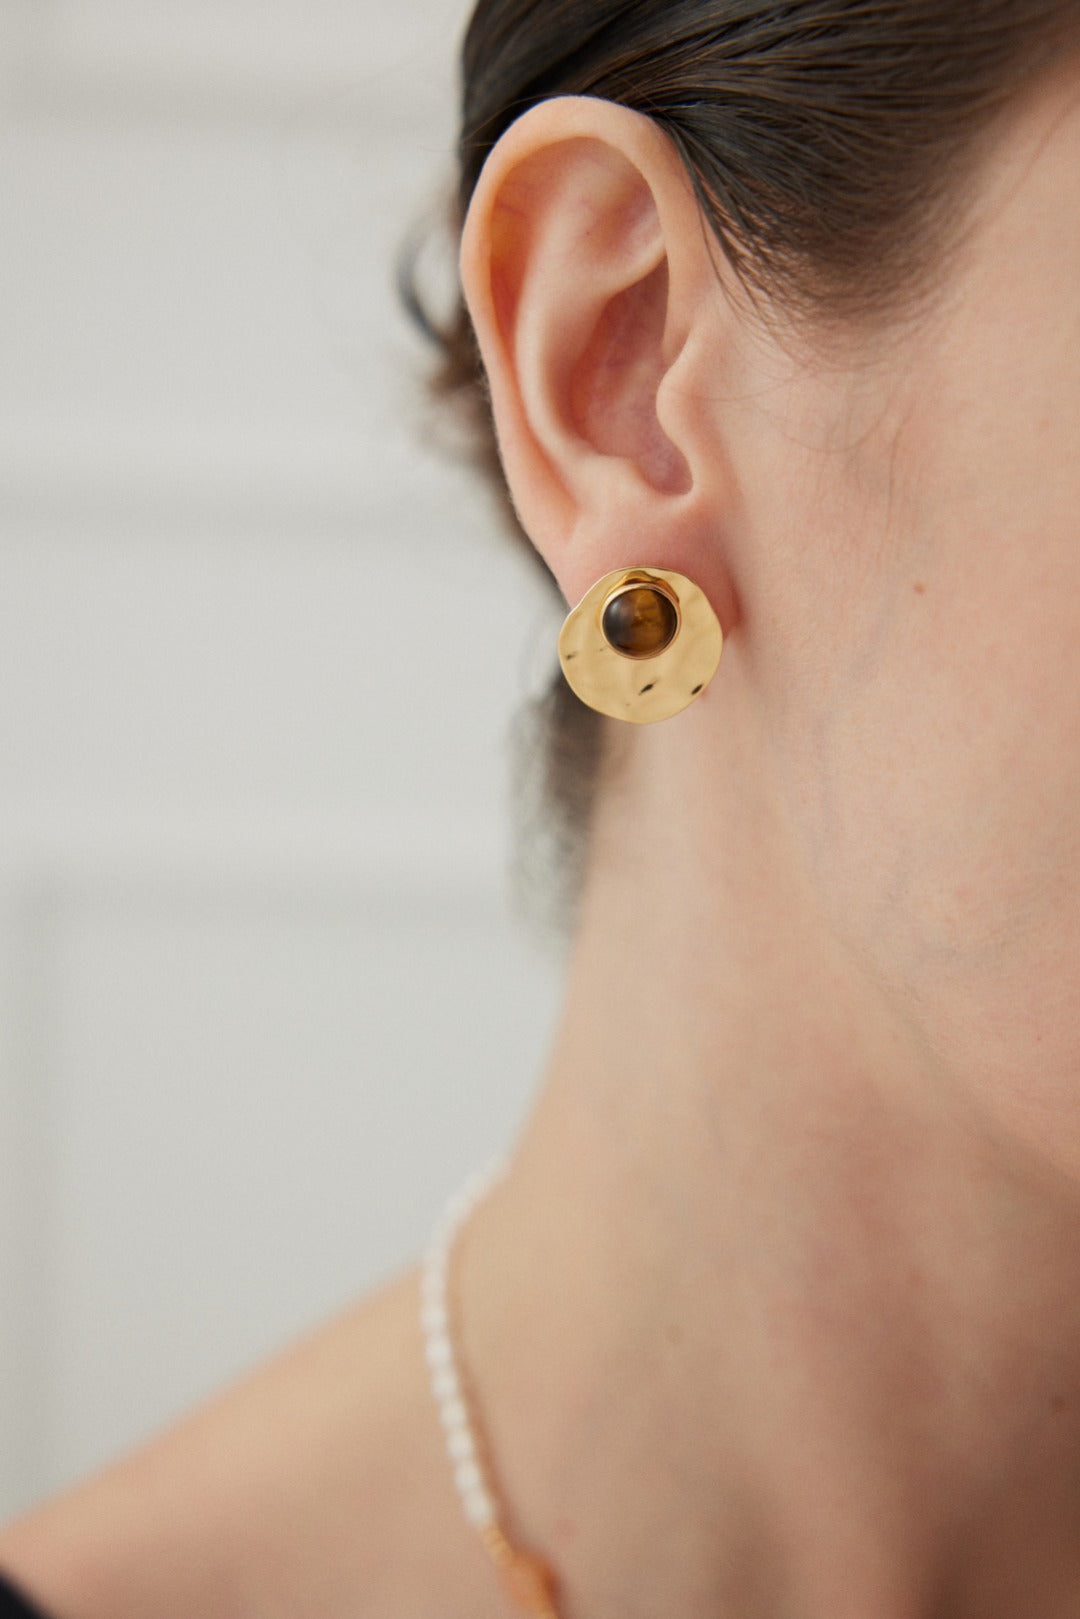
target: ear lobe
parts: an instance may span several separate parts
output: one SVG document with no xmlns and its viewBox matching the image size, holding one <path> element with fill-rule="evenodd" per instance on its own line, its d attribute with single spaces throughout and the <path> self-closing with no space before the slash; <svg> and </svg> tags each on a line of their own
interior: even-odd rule
<svg viewBox="0 0 1080 1619">
<path fill-rule="evenodd" d="M 506 475 L 524 525 L 573 601 L 598 573 L 635 558 L 626 553 L 648 549 L 650 529 L 670 534 L 670 505 L 692 488 L 686 451 L 661 426 L 661 387 L 685 341 L 687 310 L 673 301 L 668 239 L 650 168 L 656 170 L 660 133 L 642 116 L 603 102 L 568 98 L 536 106 L 509 129 L 489 157 L 473 200 L 463 239 L 462 279 L 488 376 Z M 689 213 L 691 241 L 699 228 L 695 204 L 677 159 L 665 152 L 659 179 L 675 187 L 684 227 Z"/>
</svg>

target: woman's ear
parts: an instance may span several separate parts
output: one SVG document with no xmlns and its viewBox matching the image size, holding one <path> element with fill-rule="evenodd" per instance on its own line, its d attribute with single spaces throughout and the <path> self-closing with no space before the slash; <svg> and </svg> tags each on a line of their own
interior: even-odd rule
<svg viewBox="0 0 1080 1619">
<path fill-rule="evenodd" d="M 557 98 L 534 106 L 511 126 L 488 156 L 469 210 L 462 243 L 462 280 L 488 377 L 504 468 L 518 515 L 572 603 L 602 574 L 617 567 L 653 563 L 706 578 L 711 571 L 696 554 L 706 533 L 716 531 L 702 407 L 686 373 L 700 362 L 701 346 L 690 341 L 729 310 L 717 280 L 715 249 L 682 164 L 669 140 L 644 116 L 597 98 Z"/>
</svg>

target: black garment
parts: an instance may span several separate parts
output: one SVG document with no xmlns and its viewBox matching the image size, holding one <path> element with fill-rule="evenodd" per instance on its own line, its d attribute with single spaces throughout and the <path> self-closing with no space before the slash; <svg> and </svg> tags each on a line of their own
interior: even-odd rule
<svg viewBox="0 0 1080 1619">
<path fill-rule="evenodd" d="M 0 1619 L 48 1619 L 47 1615 L 28 1601 L 0 1572 Z"/>
</svg>

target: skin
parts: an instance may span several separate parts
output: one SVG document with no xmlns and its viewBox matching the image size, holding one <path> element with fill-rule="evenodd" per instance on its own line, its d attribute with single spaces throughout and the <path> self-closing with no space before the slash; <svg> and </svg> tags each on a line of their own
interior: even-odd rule
<svg viewBox="0 0 1080 1619">
<path fill-rule="evenodd" d="M 517 1534 L 556 1564 L 572 1619 L 1067 1619 L 1080 1613 L 1080 998 L 1080 70 L 1073 63 L 1012 111 L 983 160 L 962 239 L 933 302 L 889 330 L 808 333 L 752 312 L 710 250 L 676 156 L 647 120 L 599 101 L 551 100 L 517 120 L 487 162 L 466 228 L 462 272 L 489 374 L 507 475 L 525 526 L 573 603 L 607 570 L 649 562 L 691 574 L 710 595 L 727 637 L 718 677 L 676 720 L 622 731 L 602 794 L 562 1020 L 510 1177 L 476 1214 L 459 1248 L 460 1338 Z M 67 1619 L 156 1615 L 493 1619 L 509 1611 L 457 1507 L 426 1391 L 411 1273 L 137 1457 L 0 1536 L 0 1559 Z"/>
</svg>

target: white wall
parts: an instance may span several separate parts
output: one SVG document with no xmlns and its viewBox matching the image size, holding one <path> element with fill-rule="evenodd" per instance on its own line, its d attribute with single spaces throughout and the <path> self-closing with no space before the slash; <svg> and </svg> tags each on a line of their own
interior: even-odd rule
<svg viewBox="0 0 1080 1619">
<path fill-rule="evenodd" d="M 422 448 L 421 348 L 397 310 L 390 272 L 397 242 L 449 171 L 458 0 L 218 0 L 218 4 L 0 0 L 0 1517 L 98 1464 L 415 1255 L 446 1192 L 513 1135 L 537 1078 L 558 999 L 560 964 L 514 921 L 508 901 L 507 728 L 520 700 L 550 668 L 558 615 L 494 530 L 492 511 L 466 474 Z"/>
</svg>

